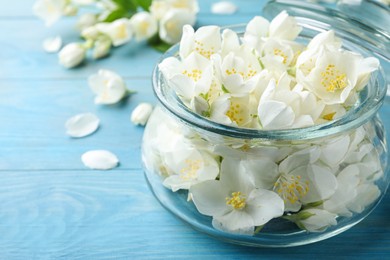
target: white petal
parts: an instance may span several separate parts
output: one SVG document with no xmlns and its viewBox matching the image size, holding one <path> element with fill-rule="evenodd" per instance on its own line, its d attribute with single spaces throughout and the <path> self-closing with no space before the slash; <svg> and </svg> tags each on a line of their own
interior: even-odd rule
<svg viewBox="0 0 390 260">
<path fill-rule="evenodd" d="M 65 125 L 67 132 L 66 132 L 69 136 L 78 138 L 87 136 L 95 132 L 99 126 L 99 122 L 100 122 L 99 118 L 95 115 L 91 113 L 86 113 L 82 114 L 79 114 L 68 119 Z"/>
<path fill-rule="evenodd" d="M 238 7 L 232 3 L 228 1 L 219 1 L 221 2 L 214 3 L 211 7 L 211 12 L 214 14 L 234 14 L 238 9 Z"/>
<path fill-rule="evenodd" d="M 292 154 L 280 163 L 279 170 L 282 173 L 289 173 L 301 166 L 305 166 L 309 164 L 311 164 L 318 160 L 318 159 L 320 155 L 320 150 L 317 146 L 313 146 L 299 151 Z"/>
<path fill-rule="evenodd" d="M 284 211 L 284 201 L 274 192 L 263 189 L 254 189 L 249 195 L 247 200 L 247 204 L 245 210 L 248 214 L 252 216 L 255 226 L 260 226 L 265 224 L 272 219 L 278 217 L 282 216 Z"/>
<path fill-rule="evenodd" d="M 334 139 L 330 142 L 323 146 L 322 145 L 320 160 L 327 164 L 328 166 L 333 167 L 339 165 L 342 160 L 344 160 L 347 154 L 349 147 L 350 142 L 350 138 L 349 135 L 343 135 L 345 136 L 341 136 Z"/>
<path fill-rule="evenodd" d="M 311 232 L 320 232 L 324 230 L 328 227 L 332 225 L 336 225 L 337 223 L 336 219 L 337 215 L 329 212 L 325 210 L 317 209 L 310 209 L 302 211 L 301 212 L 300 214 L 307 213 L 312 214 L 314 215 L 306 219 L 299 221 L 300 224 L 304 226 L 305 229 Z"/>
<path fill-rule="evenodd" d="M 105 150 L 93 150 L 87 152 L 82 155 L 81 159 L 85 166 L 91 168 L 91 169 L 104 170 L 108 170 L 114 168 L 118 165 L 119 161 L 117 157 L 117 156 L 110 152 Z"/>
<path fill-rule="evenodd" d="M 228 209 L 226 205 L 226 199 L 229 195 L 229 192 L 225 188 L 225 187 L 221 185 L 220 181 L 212 180 L 211 181 L 207 181 L 191 186 L 190 191 L 192 195 L 193 201 L 196 207 L 200 213 L 205 215 L 212 216 L 220 216 L 226 213 Z"/>
<path fill-rule="evenodd" d="M 220 230 L 224 232 L 232 233 L 242 235 L 251 235 L 251 237 L 254 233 L 254 226 L 249 226 L 251 227 L 237 229 L 235 230 L 229 229 L 226 227 L 226 223 L 223 223 L 218 220 L 214 218 L 212 221 L 212 224 L 215 229 Z"/>
<path fill-rule="evenodd" d="M 62 40 L 60 36 L 55 36 L 57 37 L 53 37 L 45 39 L 43 43 L 43 48 L 46 52 L 51 53 L 55 53 L 59 51 L 61 49 L 62 45 Z"/>
<path fill-rule="evenodd" d="M 309 179 L 309 190 L 307 194 L 300 199 L 304 203 L 309 203 L 327 199 L 333 195 L 338 187 L 338 183 L 336 178 L 332 172 L 329 169 L 315 165 L 308 165 L 307 168 L 307 172 Z M 299 168 L 295 171 L 299 172 Z M 297 175 L 293 172 L 292 174 Z"/>
<path fill-rule="evenodd" d="M 241 233 L 240 230 L 247 230 L 251 228 L 254 229 L 255 224 L 253 219 L 251 215 L 249 215 L 246 211 L 242 210 L 232 210 L 232 211 L 222 216 L 215 217 L 214 219 L 221 224 L 215 228 L 219 228 L 218 227 L 223 231 L 224 231 L 232 233 Z"/>
<path fill-rule="evenodd" d="M 264 129 L 270 130 L 275 129 L 284 129 L 290 127 L 293 123 L 295 119 L 295 114 L 293 110 L 284 103 L 282 102 L 268 100 L 259 104 L 258 113 L 259 119 Z"/>
</svg>

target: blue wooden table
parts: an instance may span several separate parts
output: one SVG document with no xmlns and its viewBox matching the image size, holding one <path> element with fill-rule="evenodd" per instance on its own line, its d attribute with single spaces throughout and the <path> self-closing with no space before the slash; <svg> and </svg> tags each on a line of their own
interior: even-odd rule
<svg viewBox="0 0 390 260">
<path fill-rule="evenodd" d="M 156 102 L 151 89 L 151 75 L 153 67 L 161 54 L 142 44 L 131 44 L 115 49 L 110 57 L 97 61 L 90 61 L 84 66 L 68 71 L 57 64 L 57 55 L 44 53 L 41 46 L 43 39 L 60 34 L 66 42 L 78 40 L 78 35 L 74 28 L 75 19 L 64 19 L 49 29 L 30 12 L 33 1 L 11 1 L 1 0 L 0 15 L 0 259 L 78 259 L 201 258 L 300 258 L 327 258 L 331 257 L 373 259 L 390 259 L 390 197 L 388 193 L 377 209 L 364 221 L 341 235 L 312 245 L 283 249 L 260 249 L 237 246 L 220 242 L 195 231 L 165 211 L 153 197 L 145 182 L 140 161 L 140 145 L 144 128 L 135 126 L 130 121 L 130 113 L 139 102 Z M 98 106 L 93 103 L 93 95 L 87 84 L 87 77 L 101 68 L 111 69 L 123 76 L 129 88 L 138 92 L 117 106 Z M 216 24 L 223 25 L 247 22 L 256 14 L 260 14 L 264 1 L 256 0 L 234 1 L 240 8 L 236 14 L 229 16 L 217 16 L 210 13 L 210 1 L 202 0 L 197 25 Z M 81 139 L 72 139 L 65 135 L 64 123 L 69 117 L 82 112 L 93 112 L 101 118 L 101 127 L 94 135 Z M 107 149 L 117 154 L 120 160 L 120 167 L 110 171 L 97 171 L 86 169 L 80 159 L 81 154 L 92 149 Z M 390 129 L 390 106 L 384 106 L 380 112 L 386 126 Z"/>
</svg>

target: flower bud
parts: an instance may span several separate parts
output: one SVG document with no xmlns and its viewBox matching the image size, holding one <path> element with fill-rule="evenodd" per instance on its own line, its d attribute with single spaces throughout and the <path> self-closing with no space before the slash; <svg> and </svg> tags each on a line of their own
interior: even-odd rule
<svg viewBox="0 0 390 260">
<path fill-rule="evenodd" d="M 196 19 L 196 14 L 187 10 L 183 9 L 171 9 L 161 20 L 160 22 L 159 35 L 161 39 L 165 42 L 169 44 L 174 44 L 180 41 L 182 34 L 182 29 L 184 25 L 188 24 L 193 25 Z"/>
<path fill-rule="evenodd" d="M 96 24 L 97 22 L 97 16 L 94 14 L 90 13 L 86 13 L 86 14 L 81 15 L 78 20 L 76 26 L 80 31 L 84 31 L 83 30 Z"/>
<path fill-rule="evenodd" d="M 131 121 L 136 125 L 142 125 L 142 126 L 146 125 L 147 122 L 153 110 L 153 106 L 151 104 L 147 103 L 140 103 L 133 111 L 131 115 Z"/>
<path fill-rule="evenodd" d="M 111 47 L 111 40 L 108 38 L 103 37 L 99 39 L 94 43 L 94 47 L 92 55 L 94 59 L 99 59 L 104 57 L 108 55 L 110 51 Z"/>
<path fill-rule="evenodd" d="M 113 46 L 119 46 L 124 44 L 128 42 L 132 39 L 132 33 L 133 35 L 129 21 L 127 18 L 122 18 L 110 23 L 100 23 L 96 24 L 96 27 L 98 31 L 106 35 L 111 39 Z"/>
<path fill-rule="evenodd" d="M 59 58 L 59 63 L 65 67 L 66 68 L 71 68 L 76 66 L 83 62 L 85 58 L 86 52 L 85 48 L 79 43 L 71 43 L 67 45 L 59 52 L 58 56 Z"/>
<path fill-rule="evenodd" d="M 136 40 L 139 41 L 145 40 L 150 38 L 151 37 L 157 32 L 158 28 L 157 21 L 150 13 L 146 12 L 140 12 L 136 14 L 130 19 L 130 23 L 133 31 L 135 35 Z"/>
<path fill-rule="evenodd" d="M 73 16 L 77 15 L 78 11 L 78 8 L 76 6 L 72 5 L 67 5 L 63 10 L 63 15 L 68 16 Z"/>
</svg>

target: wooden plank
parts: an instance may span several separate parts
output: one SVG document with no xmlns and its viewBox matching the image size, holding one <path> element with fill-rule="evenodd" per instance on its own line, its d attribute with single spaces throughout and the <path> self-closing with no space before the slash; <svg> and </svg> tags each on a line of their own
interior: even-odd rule
<svg viewBox="0 0 390 260">
<path fill-rule="evenodd" d="M 74 80 L 0 80 L 0 94 L 1 98 L 0 107 L 0 144 L 0 170 L 47 169 L 85 169 L 80 160 L 81 154 L 90 149 L 109 149 L 118 155 L 124 168 L 129 169 L 139 168 L 140 164 L 139 150 L 142 138 L 143 128 L 135 126 L 130 122 L 130 113 L 139 102 L 146 102 L 156 103 L 150 79 L 126 79 L 128 88 L 136 90 L 137 94 L 133 95 L 119 104 L 110 106 L 95 105 L 93 101 L 94 96 L 88 86 L 86 79 Z M 64 123 L 70 117 L 77 113 L 94 112 L 101 120 L 101 127 L 94 135 L 80 139 L 69 138 L 65 133 Z M 380 110 L 384 124 L 390 127 L 390 106 L 386 105 Z M 390 138 L 389 131 L 386 135 Z"/>
<path fill-rule="evenodd" d="M 90 149 L 109 149 L 118 155 L 121 160 L 121 168 L 140 168 L 139 150 L 143 131 L 142 127 L 133 125 L 130 121 L 130 115 L 135 106 L 141 102 L 155 102 L 150 79 L 134 80 L 126 80 L 128 88 L 134 89 L 138 92 L 119 104 L 110 106 L 103 106 L 95 105 L 93 101 L 94 97 L 87 83 L 87 79 L 79 80 L 37 81 L 19 80 L 0 81 L 0 94 L 1 98 L 0 107 L 0 144 L 0 170 L 41 169 L 85 169 L 80 160 L 81 154 Z M 101 127 L 94 135 L 80 139 L 73 139 L 66 136 L 64 124 L 67 119 L 77 113 L 91 112 L 96 114 L 101 120 Z"/>
<path fill-rule="evenodd" d="M 386 259 L 390 253 L 390 219 L 388 215 L 390 208 L 390 198 L 389 194 L 369 217 L 355 227 L 336 237 L 314 244 L 301 247 L 282 249 L 262 249 L 250 248 L 223 243 L 195 231 L 166 212 L 156 201 L 148 189 L 141 170 L 116 170 L 107 172 L 87 171 L 42 171 L 0 172 L 3 186 L 0 190 L 0 204 L 3 208 L 0 212 L 0 245 L 1 259 L 56 259 L 60 258 L 71 259 L 179 259 L 219 258 L 238 259 L 247 258 L 282 259 L 291 258 L 310 259 L 316 254 L 316 259 L 327 259 L 331 257 L 371 259 Z"/>
</svg>

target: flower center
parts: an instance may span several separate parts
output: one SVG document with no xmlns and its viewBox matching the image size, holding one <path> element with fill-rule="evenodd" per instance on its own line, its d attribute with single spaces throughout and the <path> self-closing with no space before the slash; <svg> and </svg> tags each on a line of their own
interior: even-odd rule
<svg viewBox="0 0 390 260">
<path fill-rule="evenodd" d="M 185 162 L 186 166 L 181 169 L 180 172 L 180 178 L 184 180 L 191 180 L 196 178 L 197 177 L 197 173 L 201 167 L 201 160 L 196 160 L 186 159 Z"/>
<path fill-rule="evenodd" d="M 292 205 L 293 204 L 306 195 L 309 190 L 309 183 L 307 180 L 303 181 L 300 175 L 294 176 L 295 175 L 286 174 L 282 174 L 274 185 L 274 189 L 285 202 L 289 201 Z"/>
<path fill-rule="evenodd" d="M 125 24 L 121 24 L 118 28 L 117 35 L 118 38 L 123 39 L 127 37 L 127 32 Z"/>
<path fill-rule="evenodd" d="M 240 192 L 233 192 L 231 195 L 231 197 L 227 197 L 226 200 L 226 205 L 231 205 L 234 209 L 239 210 L 243 209 L 246 205 L 246 196 Z"/>
<path fill-rule="evenodd" d="M 241 75 L 244 80 L 246 80 L 256 75 L 257 74 L 257 70 L 253 69 L 252 66 L 253 65 L 248 65 L 248 69 L 247 72 L 239 71 L 238 71 L 234 68 L 230 69 L 226 69 L 225 73 L 229 76 L 231 75 L 235 75 L 237 74 Z"/>
<path fill-rule="evenodd" d="M 236 122 L 238 125 L 244 123 L 243 109 L 240 104 L 234 103 L 232 101 L 229 109 L 226 113 L 226 116 L 228 116 L 232 122 Z"/>
<path fill-rule="evenodd" d="M 286 55 L 285 54 L 283 51 L 277 48 L 275 48 L 274 51 L 273 50 L 275 56 L 279 56 L 283 58 L 283 64 L 286 64 L 287 62 L 288 56 Z"/>
<path fill-rule="evenodd" d="M 142 34 L 146 35 L 150 26 L 149 22 L 145 21 L 143 21 L 140 23 L 140 27 L 139 27 Z"/>
<path fill-rule="evenodd" d="M 195 82 L 199 81 L 201 78 L 202 74 L 202 70 L 196 69 L 194 69 L 190 71 L 186 70 L 183 71 L 182 74 L 190 78 Z"/>
<path fill-rule="evenodd" d="M 203 43 L 199 41 L 195 40 L 195 48 L 196 52 L 197 52 L 201 55 L 209 59 L 211 55 L 215 54 L 215 48 L 213 47 L 209 47 L 211 48 L 207 49 L 204 47 L 204 43 Z"/>
<path fill-rule="evenodd" d="M 336 66 L 332 64 L 330 64 L 326 67 L 325 71 L 321 72 L 321 76 L 322 78 L 321 83 L 323 87 L 325 87 L 328 92 L 332 92 L 332 93 L 338 90 L 344 89 L 347 85 L 347 78 L 345 73 L 342 73 L 334 67 Z"/>
<path fill-rule="evenodd" d="M 334 116 L 336 113 L 337 112 L 332 112 L 334 113 L 330 113 L 323 116 L 323 119 L 330 121 L 333 120 Z"/>
</svg>

